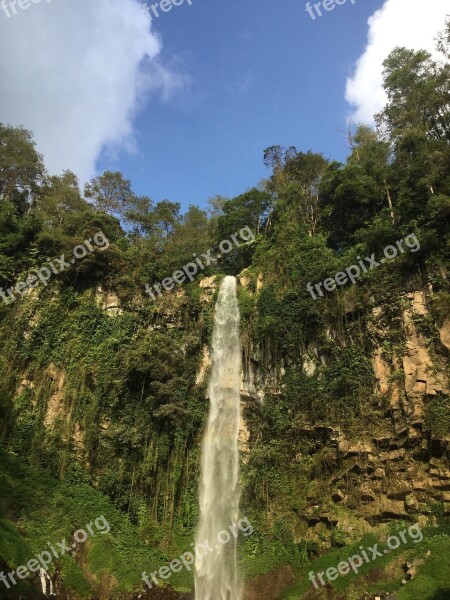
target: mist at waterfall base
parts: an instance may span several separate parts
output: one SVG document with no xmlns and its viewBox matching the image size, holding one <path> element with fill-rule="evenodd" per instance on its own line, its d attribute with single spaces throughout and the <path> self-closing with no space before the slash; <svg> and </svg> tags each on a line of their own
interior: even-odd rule
<svg viewBox="0 0 450 600">
<path fill-rule="evenodd" d="M 240 419 L 240 389 L 241 355 L 239 332 L 240 313 L 237 300 L 236 281 L 234 277 L 228 276 L 223 279 L 216 305 L 212 341 L 212 366 L 208 388 L 208 395 L 210 402 L 210 411 L 202 449 L 202 469 L 199 498 L 200 504 L 200 521 L 196 538 L 197 544 L 208 540 L 216 551 L 203 556 L 197 555 L 195 565 L 195 600 L 241 600 L 243 591 L 237 568 L 237 541 L 234 535 L 227 544 L 219 544 L 220 533 L 231 525 L 238 529 L 240 491 L 239 486 L 239 451 L 238 442 Z"/>
</svg>

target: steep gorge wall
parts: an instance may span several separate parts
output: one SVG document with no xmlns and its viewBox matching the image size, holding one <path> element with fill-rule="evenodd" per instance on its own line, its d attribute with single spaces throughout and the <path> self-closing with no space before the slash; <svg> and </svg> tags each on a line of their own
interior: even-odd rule
<svg viewBox="0 0 450 600">
<path fill-rule="evenodd" d="M 144 523 L 149 519 L 161 525 L 181 524 L 188 527 L 195 525 L 197 505 L 198 448 L 203 419 L 207 409 L 202 383 L 195 383 L 200 362 L 203 337 L 207 337 L 209 306 L 204 311 L 196 298 L 170 297 L 156 308 L 123 301 L 112 290 L 90 289 L 67 302 L 67 298 L 56 292 L 51 299 L 29 298 L 15 308 L 1 324 L 1 336 L 5 340 L 3 361 L 0 365 L 1 382 L 10 407 L 5 426 L 5 445 L 8 450 L 49 468 L 53 475 L 91 481 L 96 487 L 111 497 L 135 522 Z"/>
<path fill-rule="evenodd" d="M 421 290 L 402 295 L 395 309 L 386 305 L 372 307 L 366 319 L 355 317 L 350 296 L 346 302 L 342 322 L 332 322 L 293 357 L 261 340 L 255 332 L 259 297 L 265 285 L 262 276 L 244 273 L 239 277 L 242 311 L 243 370 L 241 391 L 243 420 L 240 435 L 243 476 L 242 510 L 255 524 L 254 540 L 268 533 L 285 545 L 285 529 L 296 544 L 310 543 L 319 552 L 334 544 L 353 540 L 377 524 L 399 519 L 422 523 L 450 514 L 450 451 L 448 366 L 450 327 L 448 319 L 437 328 L 427 308 L 434 294 Z M 198 451 L 208 403 L 204 391 L 210 365 L 209 340 L 211 318 L 220 277 L 202 279 L 193 298 L 183 290 L 164 299 L 150 317 L 136 316 L 141 308 L 136 306 L 132 322 L 127 323 L 131 310 L 111 291 L 97 290 L 86 311 L 73 316 L 77 333 L 82 329 L 84 344 L 104 344 L 99 356 L 90 355 L 96 368 L 85 365 L 73 342 L 60 348 L 46 339 L 45 359 L 27 361 L 15 379 L 13 392 L 17 421 L 11 449 L 42 453 L 63 477 L 75 460 L 86 469 L 97 487 L 115 499 L 135 520 L 151 518 L 158 525 L 196 526 L 197 514 Z M 374 386 L 363 402 L 362 415 L 353 414 L 353 405 L 338 419 L 326 418 L 303 406 L 313 406 L 323 374 L 334 362 L 328 346 L 351 347 L 355 329 L 367 344 L 365 370 L 373 372 Z M 43 319 L 41 305 L 27 315 L 25 334 L 30 344 L 40 339 L 44 320 L 59 318 L 52 307 Z M 258 574 L 286 564 L 288 557 L 274 552 L 265 565 L 259 565 Z M 293 372 L 302 374 L 304 386 L 298 393 L 288 376 Z M 101 334 L 90 340 L 95 323 Z M 123 374 L 118 359 L 125 356 Z"/>
<path fill-rule="evenodd" d="M 297 491 L 306 501 L 298 508 L 293 507 L 294 536 L 299 540 L 304 536 L 323 546 L 338 530 L 340 538 L 347 541 L 376 525 L 396 519 L 425 523 L 450 514 L 450 413 L 448 369 L 450 322 L 448 318 L 439 329 L 432 322 L 427 305 L 433 294 L 419 290 L 405 294 L 399 301 L 402 308 L 394 326 L 386 317 L 385 306 L 373 307 L 370 319 L 365 322 L 362 336 L 372 340 L 371 364 L 376 381 L 371 400 L 371 414 L 353 422 L 351 418 L 339 425 L 313 418 L 307 414 L 291 415 L 298 419 L 297 444 L 293 445 L 290 460 L 299 464 L 320 461 L 305 471 L 306 487 Z M 265 356 L 258 344 L 251 340 L 244 365 L 242 393 L 244 415 L 249 405 L 264 403 L 268 397 L 274 403 L 286 393 L 285 373 L 293 364 L 281 354 L 276 361 Z M 330 360 L 326 352 L 321 356 L 319 339 L 301 358 L 297 367 L 310 377 Z M 260 431 L 248 431 L 242 449 L 245 456 L 257 441 Z M 340 340 L 337 325 L 324 333 L 326 338 Z M 269 502 L 268 514 L 274 511 L 275 502 Z M 351 302 L 347 303 L 348 316 L 351 317 Z M 248 279 L 244 276 L 241 281 L 245 288 Z"/>
</svg>

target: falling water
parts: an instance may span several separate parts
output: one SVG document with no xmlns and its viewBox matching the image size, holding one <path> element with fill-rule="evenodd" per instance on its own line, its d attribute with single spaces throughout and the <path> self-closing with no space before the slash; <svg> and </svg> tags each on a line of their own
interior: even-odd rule
<svg viewBox="0 0 450 600">
<path fill-rule="evenodd" d="M 47 596 L 47 579 L 49 582 L 49 592 L 48 596 L 53 596 L 55 595 L 53 589 L 53 583 L 48 573 L 45 569 L 41 568 L 39 570 L 39 575 L 41 583 L 42 593 Z"/>
<path fill-rule="evenodd" d="M 242 591 L 237 568 L 237 550 L 236 537 L 231 530 L 238 531 L 239 495 L 239 452 L 238 443 L 240 412 L 240 387 L 241 353 L 239 335 L 239 322 L 240 318 L 236 292 L 236 281 L 234 277 L 226 277 L 222 283 L 216 307 L 212 340 L 213 361 L 208 389 L 210 412 L 202 450 L 202 475 L 200 485 L 200 522 L 195 544 L 208 542 L 212 552 L 196 552 L 195 577 L 196 600 L 241 600 Z"/>
</svg>

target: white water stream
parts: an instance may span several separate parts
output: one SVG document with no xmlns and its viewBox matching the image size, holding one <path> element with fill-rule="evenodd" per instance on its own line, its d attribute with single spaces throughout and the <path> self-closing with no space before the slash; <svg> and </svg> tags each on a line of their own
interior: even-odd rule
<svg viewBox="0 0 450 600">
<path fill-rule="evenodd" d="M 239 500 L 239 446 L 241 353 L 239 333 L 240 318 L 236 290 L 236 281 L 234 277 L 225 277 L 221 286 L 216 306 L 212 342 L 212 367 L 208 389 L 210 412 L 202 450 L 202 474 L 200 484 L 200 521 L 196 539 L 196 545 L 208 542 L 213 551 L 197 553 L 195 567 L 195 600 L 242 600 L 242 588 L 237 569 L 237 537 L 232 531 L 238 532 Z"/>
<path fill-rule="evenodd" d="M 53 583 L 50 577 L 45 569 L 41 568 L 39 570 L 39 575 L 41 583 L 42 592 L 44 595 L 51 596 L 55 595 L 53 589 Z M 49 583 L 48 588 L 48 595 L 47 592 L 47 580 Z"/>
</svg>

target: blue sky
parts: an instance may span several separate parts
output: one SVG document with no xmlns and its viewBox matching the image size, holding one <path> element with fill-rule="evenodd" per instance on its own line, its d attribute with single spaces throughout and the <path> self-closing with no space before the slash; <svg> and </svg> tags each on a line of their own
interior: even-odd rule
<svg viewBox="0 0 450 600">
<path fill-rule="evenodd" d="M 312 149 L 339 160 L 346 157 L 345 130 L 349 107 L 344 97 L 346 79 L 366 44 L 368 16 L 382 6 L 382 0 L 358 0 L 356 4 L 347 3 L 313 21 L 305 10 L 303 0 L 193 0 L 192 6 L 185 4 L 152 21 L 163 41 L 162 60 L 169 63 L 174 61 L 190 78 L 190 85 L 173 102 L 165 103 L 154 96 L 136 120 L 138 154 L 132 156 L 122 153 L 114 160 L 99 160 L 99 169 L 120 169 L 131 179 L 137 192 L 150 195 L 154 200 L 167 198 L 186 207 L 190 204 L 204 205 L 208 197 L 218 194 L 234 197 L 269 175 L 262 162 L 263 148 L 275 144 L 294 145 L 300 150 Z"/>
<path fill-rule="evenodd" d="M 323 152 L 326 157 L 341 160 L 346 159 L 345 132 L 348 117 L 369 124 L 386 101 L 382 87 L 382 61 L 396 45 L 433 52 L 435 34 L 444 28 L 445 16 L 450 10 L 447 0 L 355 0 L 354 4 L 349 0 L 314 20 L 306 13 L 304 0 L 191 0 L 150 22 L 142 9 L 144 0 L 42 0 L 28 4 L 9 15 L 0 8 L 0 121 L 31 130 L 51 175 L 70 168 L 79 178 L 81 185 L 104 170 L 120 170 L 132 181 L 136 193 L 179 202 L 185 210 L 190 203 L 205 206 L 208 198 L 218 194 L 233 197 L 256 185 L 269 174 L 262 163 L 263 149 L 276 144 Z"/>
</svg>

